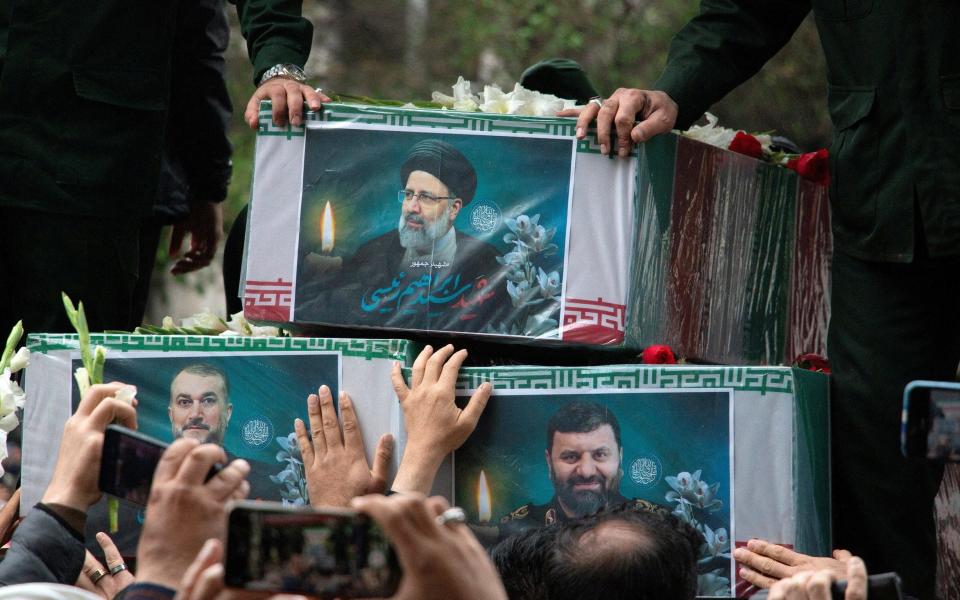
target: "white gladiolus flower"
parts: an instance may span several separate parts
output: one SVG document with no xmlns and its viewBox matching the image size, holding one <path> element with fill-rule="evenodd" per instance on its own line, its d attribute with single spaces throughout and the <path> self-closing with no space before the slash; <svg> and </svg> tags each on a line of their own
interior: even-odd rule
<svg viewBox="0 0 960 600">
<path fill-rule="evenodd" d="M 30 352 L 26 347 L 21 347 L 12 358 L 9 364 L 10 372 L 15 373 L 28 366 L 29 362 Z"/>
<path fill-rule="evenodd" d="M 196 327 L 213 330 L 219 333 L 227 330 L 227 326 L 221 318 L 212 313 L 208 308 L 203 311 L 181 321 L 182 327 L 187 328 Z"/>
<path fill-rule="evenodd" d="M 23 406 L 25 394 L 18 384 L 11 379 L 11 370 L 7 367 L 0 376 L 0 415 L 5 415 L 14 411 L 18 408 Z"/>
<path fill-rule="evenodd" d="M 162 320 L 161 327 L 168 330 L 176 328 L 173 318 L 170 316 L 165 316 Z"/>
<path fill-rule="evenodd" d="M 503 93 L 499 86 L 492 85 L 484 86 L 483 101 L 480 106 L 480 110 L 486 113 L 501 114 L 516 114 L 517 109 L 523 104 L 523 100 L 516 100 L 511 95 Z"/>
<path fill-rule="evenodd" d="M 78 367 L 75 372 L 74 376 L 81 396 L 83 396 L 89 388 L 91 384 L 89 373 L 85 367 Z"/>
<path fill-rule="evenodd" d="M 431 101 L 435 103 L 439 104 L 446 108 L 453 108 L 455 102 L 455 98 L 437 91 L 432 92 Z"/>
<path fill-rule="evenodd" d="M 466 80 L 461 75 L 453 86 L 453 99 L 452 108 L 459 111 L 476 112 L 479 108 L 480 100 L 472 93 L 471 86 L 471 82 Z"/>
</svg>

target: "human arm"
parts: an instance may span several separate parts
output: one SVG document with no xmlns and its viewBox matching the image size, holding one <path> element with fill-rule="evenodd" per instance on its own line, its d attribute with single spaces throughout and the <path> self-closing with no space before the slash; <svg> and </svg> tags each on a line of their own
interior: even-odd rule
<svg viewBox="0 0 960 600">
<path fill-rule="evenodd" d="M 222 0 L 198 0 L 184 4 L 178 12 L 171 72 L 171 88 L 165 146 L 166 159 L 164 165 L 167 175 L 183 187 L 190 213 L 187 219 L 173 225 L 168 252 L 177 257 L 186 236 L 190 235 L 190 248 L 170 269 L 176 275 L 206 267 L 213 258 L 223 234 L 223 218 L 221 204 L 226 197 L 232 170 L 231 156 L 232 148 L 227 133 L 232 107 L 226 84 L 224 52 L 229 40 L 229 28 Z"/>
<path fill-rule="evenodd" d="M 152 585 L 176 589 L 183 574 L 208 538 L 222 539 L 226 532 L 226 516 L 225 507 L 228 500 L 244 498 L 250 489 L 246 479 L 251 466 L 242 459 L 232 461 L 209 480 L 204 481 L 213 464 L 226 462 L 226 452 L 219 446 L 212 444 L 199 445 L 195 440 L 180 438 L 170 445 L 161 457 L 154 475 L 144 524 L 137 551 L 138 566 L 137 584 L 128 589 Z"/>
<path fill-rule="evenodd" d="M 832 570 L 805 571 L 779 581 L 767 592 L 762 592 L 754 597 L 763 600 L 831 600 L 832 596 L 831 587 L 833 582 L 840 579 L 845 579 L 847 584 L 843 600 L 867 600 L 868 581 L 866 567 L 862 560 L 857 557 L 853 557 L 847 561 L 845 570 L 841 575 Z"/>
<path fill-rule="evenodd" d="M 295 419 L 295 430 L 304 465 L 311 505 L 315 507 L 326 506 L 346 507 L 354 496 L 371 493 L 382 493 L 385 489 L 394 442 L 393 437 L 387 433 L 380 438 L 374 457 L 373 469 L 368 466 L 359 424 L 352 400 L 344 391 L 340 395 L 340 418 L 336 414 L 330 389 L 325 385 L 320 387 L 317 394 L 311 394 L 308 398 L 309 436 L 303 420 Z"/>
<path fill-rule="evenodd" d="M 404 494 L 387 497 L 376 495 L 359 497 L 353 500 L 352 506 L 373 518 L 382 528 L 396 551 L 403 573 L 398 591 L 392 598 L 396 600 L 463 600 L 481 598 L 485 600 L 506 600 L 507 596 L 499 576 L 490 558 L 467 526 L 456 522 L 439 523 L 436 518 L 449 506 L 444 498 L 436 497 L 427 499 L 418 494 Z"/>
<path fill-rule="evenodd" d="M 14 534 L 11 548 L 0 565 L 0 584 L 5 585 L 30 582 L 75 583 L 84 562 L 83 530 L 86 510 L 99 499 L 98 479 L 105 427 L 115 420 L 128 427 L 136 428 L 136 413 L 133 405 L 117 399 L 115 395 L 125 386 L 120 383 L 92 385 L 84 395 L 76 411 L 65 423 L 54 473 L 41 501 L 25 518 Z"/>
<path fill-rule="evenodd" d="M 302 0 L 232 0 L 236 3 L 242 33 L 247 42 L 248 53 L 254 66 L 254 82 L 260 84 L 245 108 L 244 120 L 253 130 L 258 127 L 259 102 L 268 99 L 272 101 L 273 121 L 278 125 L 286 125 L 289 110 L 289 120 L 294 126 L 302 123 L 302 108 L 305 100 L 311 110 L 318 110 L 321 103 L 330 99 L 308 85 L 280 77 L 261 82 L 262 75 L 271 67 L 281 64 L 293 64 L 301 67 L 305 64 L 311 48 L 313 25 L 301 16 Z"/>
<path fill-rule="evenodd" d="M 771 57 L 785 45 L 810 10 L 810 0 L 702 0 L 699 13 L 680 30 L 671 43 L 665 68 L 658 79 L 648 90 L 621 88 L 603 103 L 603 108 L 590 103 L 581 111 L 577 126 L 578 138 L 582 139 L 591 120 L 597 118 L 598 142 L 610 152 L 616 151 L 624 157 L 632 145 L 673 129 L 687 129 L 713 104 L 756 73 Z M 613 129 L 617 132 L 618 148 L 611 148 L 610 133 Z M 570 112 L 564 111 L 561 115 L 570 116 Z"/>
<path fill-rule="evenodd" d="M 106 533 L 100 532 L 96 534 L 96 540 L 104 552 L 105 564 L 101 564 L 97 558 L 88 550 L 85 559 L 83 569 L 77 581 L 77 586 L 97 594 L 108 600 L 112 599 L 135 581 L 134 576 L 129 569 L 120 570 L 114 574 L 110 574 L 110 570 L 121 565 L 125 566 L 125 562 L 116 546 Z"/>
<path fill-rule="evenodd" d="M 740 576 L 751 584 L 761 588 L 769 588 L 778 581 L 806 571 L 829 571 L 841 578 L 846 572 L 852 555 L 846 550 L 835 550 L 832 557 L 816 557 L 796 552 L 787 548 L 759 539 L 750 539 L 746 546 L 734 550 L 733 555 L 741 566 L 739 572 Z"/>
<path fill-rule="evenodd" d="M 461 446 L 475 428 L 491 394 L 491 385 L 485 381 L 474 393 L 463 410 L 455 404 L 455 386 L 460 367 L 468 355 L 466 349 L 455 352 L 452 345 L 448 345 L 435 352 L 430 346 L 425 347 L 413 364 L 410 388 L 406 385 L 398 362 L 394 364 L 391 379 L 403 412 L 407 443 L 392 489 L 397 492 L 412 492 L 429 493 L 436 473 L 445 457 Z"/>
</svg>

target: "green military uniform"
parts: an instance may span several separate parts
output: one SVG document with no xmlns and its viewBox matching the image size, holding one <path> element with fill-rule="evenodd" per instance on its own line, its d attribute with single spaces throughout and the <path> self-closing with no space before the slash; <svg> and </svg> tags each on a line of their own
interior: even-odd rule
<svg viewBox="0 0 960 600">
<path fill-rule="evenodd" d="M 931 501 L 939 483 L 939 473 L 920 461 L 910 462 L 899 456 L 899 418 L 903 385 L 916 378 L 952 379 L 960 356 L 960 320 L 958 304 L 960 257 L 960 4 L 952 0 L 702 0 L 700 13 L 675 37 L 664 72 L 653 88 L 667 92 L 680 106 L 677 127 L 686 128 L 713 103 L 759 70 L 788 40 L 812 7 L 828 67 L 829 108 L 835 131 L 831 152 L 831 193 L 834 245 L 832 311 L 828 348 L 834 374 L 832 425 L 835 546 L 845 547 L 864 557 L 871 571 L 897 570 L 905 580 L 907 593 L 931 599 L 936 561 Z"/>
<path fill-rule="evenodd" d="M 500 519 L 499 540 L 529 528 L 554 524 L 569 520 L 555 495 L 548 503 L 542 505 L 526 504 L 518 508 Z M 642 499 L 629 499 L 617 493 L 609 501 L 609 507 L 624 510 L 661 512 L 668 515 L 669 510 L 662 506 Z"/>
<path fill-rule="evenodd" d="M 179 0 L 136 1 L 119 0 L 0 0 L 0 269 L 5 281 L 0 287 L 0 328 L 4 331 L 21 315 L 29 331 L 61 331 L 68 328 L 59 299 L 60 289 L 85 302 L 92 330 L 127 327 L 137 269 L 139 221 L 150 213 L 157 190 L 161 146 L 170 84 L 171 47 Z M 305 63 L 311 43 L 312 25 L 300 16 L 300 0 L 237 0 L 237 7 L 257 76 L 276 63 Z"/>
</svg>

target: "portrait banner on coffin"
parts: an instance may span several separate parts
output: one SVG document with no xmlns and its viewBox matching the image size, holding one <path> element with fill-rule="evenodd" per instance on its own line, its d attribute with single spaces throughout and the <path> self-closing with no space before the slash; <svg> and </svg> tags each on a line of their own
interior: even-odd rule
<svg viewBox="0 0 960 600">
<path fill-rule="evenodd" d="M 251 487 L 247 498 L 297 504 L 306 502 L 306 481 L 302 465 L 296 463 L 299 453 L 293 425 L 296 417 L 308 422 L 305 398 L 321 384 L 328 384 L 335 400 L 340 390 L 340 355 L 336 353 L 248 353 L 146 352 L 134 357 L 115 356 L 105 362 L 104 381 L 120 381 L 137 387 L 138 431 L 167 443 L 182 437 L 192 438 L 204 443 L 216 443 L 225 449 L 228 461 L 242 458 L 252 466 L 247 479 Z M 119 529 L 115 541 L 122 552 L 134 551 L 145 515 L 145 507 L 121 501 Z M 107 502 L 104 498 L 88 511 L 86 539 L 93 540 L 97 531 L 108 531 Z M 79 391 L 73 386 L 73 410 L 80 403 Z M 82 366 L 78 357 L 74 357 L 72 368 Z"/>
<path fill-rule="evenodd" d="M 365 425 L 365 445 L 372 453 L 381 432 L 396 431 L 399 416 L 389 375 L 394 360 L 407 361 L 407 343 L 401 340 L 361 340 L 318 338 L 261 338 L 189 336 L 92 335 L 92 343 L 107 347 L 104 381 L 119 381 L 137 387 L 137 430 L 166 444 L 182 437 L 223 446 L 228 460 L 242 458 L 250 464 L 248 498 L 300 505 L 308 503 L 306 477 L 293 424 L 297 417 L 308 424 L 307 397 L 322 385 L 329 387 L 336 406 L 339 393 L 350 389 L 358 419 Z M 24 413 L 23 495 L 31 504 L 38 500 L 52 475 L 63 425 L 81 401 L 72 374 L 81 364 L 75 336 L 38 335 L 29 337 L 32 354 L 27 379 L 32 401 Z M 119 529 L 112 537 L 123 555 L 133 555 L 146 514 L 143 505 L 120 500 Z M 99 531 L 109 531 L 107 502 L 104 498 L 88 511 L 86 538 L 88 547 L 99 553 L 94 535 Z"/>
<path fill-rule="evenodd" d="M 698 529 L 706 539 L 698 560 L 700 595 L 731 595 L 734 567 L 729 545 L 734 534 L 733 431 L 733 391 L 729 389 L 525 389 L 497 390 L 490 399 L 475 432 L 453 456 L 453 494 L 456 505 L 466 508 L 469 524 L 483 543 L 490 545 L 524 529 L 567 521 L 610 508 L 672 514 Z M 469 397 L 467 389 L 460 399 L 464 404 Z"/>
<path fill-rule="evenodd" d="M 576 152 L 574 139 L 528 133 L 459 131 L 354 123 L 309 122 L 306 129 L 292 321 L 421 331 L 436 330 L 525 337 L 560 337 L 567 269 L 569 222 Z"/>
</svg>

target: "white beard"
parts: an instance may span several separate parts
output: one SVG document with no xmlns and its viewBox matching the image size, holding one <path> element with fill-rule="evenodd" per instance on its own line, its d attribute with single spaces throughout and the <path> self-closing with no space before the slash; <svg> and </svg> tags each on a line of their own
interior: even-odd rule
<svg viewBox="0 0 960 600">
<path fill-rule="evenodd" d="M 435 241 L 444 236 L 450 228 L 449 216 L 453 206 L 448 205 L 444 212 L 435 219 L 433 223 L 427 224 L 421 216 L 420 218 L 424 225 L 421 229 L 410 229 L 407 224 L 407 216 L 401 213 L 398 225 L 401 246 L 407 249 L 413 249 L 425 253 L 430 251 Z"/>
</svg>

